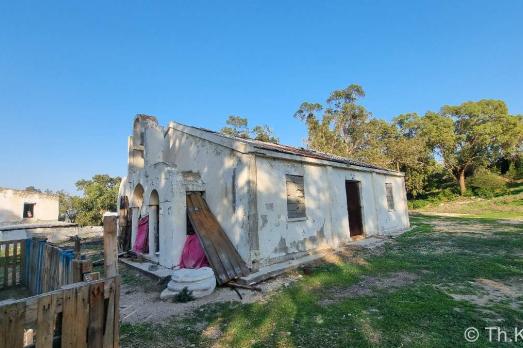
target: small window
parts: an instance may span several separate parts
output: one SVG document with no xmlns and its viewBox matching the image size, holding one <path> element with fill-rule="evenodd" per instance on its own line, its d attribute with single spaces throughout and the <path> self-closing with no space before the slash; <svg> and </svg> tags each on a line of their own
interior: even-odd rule
<svg viewBox="0 0 523 348">
<path fill-rule="evenodd" d="M 385 184 L 386 188 L 386 194 L 388 209 L 390 210 L 394 210 L 394 199 L 393 195 L 392 184 L 391 183 L 387 183 Z"/>
<path fill-rule="evenodd" d="M 288 217 L 289 219 L 300 218 L 306 218 L 305 203 L 304 184 L 304 180 L 303 176 L 291 175 L 286 175 L 287 204 Z"/>
<path fill-rule="evenodd" d="M 23 216 L 23 218 L 33 218 L 34 216 L 34 209 L 35 203 L 24 203 Z"/>
<path fill-rule="evenodd" d="M 140 132 L 140 145 L 142 145 L 143 147 L 145 140 L 145 131 L 143 128 Z"/>
</svg>

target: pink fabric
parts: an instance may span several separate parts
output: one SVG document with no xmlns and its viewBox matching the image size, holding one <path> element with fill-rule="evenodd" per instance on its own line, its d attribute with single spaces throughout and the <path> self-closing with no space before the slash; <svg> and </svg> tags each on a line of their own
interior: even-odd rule
<svg viewBox="0 0 523 348">
<path fill-rule="evenodd" d="M 180 262 L 180 268 L 199 268 L 209 266 L 206 256 L 199 240 L 196 234 L 191 235 L 187 235 L 182 254 Z"/>
<path fill-rule="evenodd" d="M 146 216 L 140 219 L 139 220 L 138 225 L 138 229 L 133 250 L 138 253 L 148 253 L 148 245 L 149 223 L 149 218 L 150 217 Z"/>
</svg>

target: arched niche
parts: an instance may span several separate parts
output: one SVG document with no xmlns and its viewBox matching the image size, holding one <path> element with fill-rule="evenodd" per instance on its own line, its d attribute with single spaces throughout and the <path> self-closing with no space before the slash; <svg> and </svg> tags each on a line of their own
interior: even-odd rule
<svg viewBox="0 0 523 348">
<path fill-rule="evenodd" d="M 159 208 L 159 202 L 160 202 L 158 193 L 155 189 L 151 193 L 149 200 L 149 225 L 150 249 L 152 251 L 156 254 L 160 254 L 160 224 L 159 217 L 160 219 Z"/>
<path fill-rule="evenodd" d="M 141 208 L 143 203 L 143 200 L 144 190 L 141 184 L 138 184 L 135 188 L 133 192 L 132 200 L 131 205 L 132 208 Z"/>
</svg>

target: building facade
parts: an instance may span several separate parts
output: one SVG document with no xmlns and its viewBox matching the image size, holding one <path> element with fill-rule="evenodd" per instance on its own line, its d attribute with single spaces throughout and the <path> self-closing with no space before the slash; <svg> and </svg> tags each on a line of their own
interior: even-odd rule
<svg viewBox="0 0 523 348">
<path fill-rule="evenodd" d="M 350 241 L 376 235 L 384 235 L 401 232 L 409 227 L 404 174 L 335 156 L 299 148 L 231 137 L 207 130 L 171 122 L 165 128 L 159 125 L 154 117 L 139 115 L 134 119 L 133 132 L 128 141 L 128 175 L 121 181 L 119 207 L 121 215 L 120 225 L 128 225 L 130 242 L 134 244 L 140 219 L 148 215 L 149 247 L 146 257 L 166 267 L 178 265 L 188 229 L 186 193 L 201 192 L 210 209 L 242 258 L 251 270 L 255 271 L 263 267 L 313 254 L 321 250 L 337 248 Z"/>
<path fill-rule="evenodd" d="M 4 188 L 0 188 L 0 224 L 25 223 L 33 223 L 41 221 L 57 221 L 59 214 L 59 198 L 55 195 L 42 193 L 33 191 L 19 190 Z"/>
</svg>

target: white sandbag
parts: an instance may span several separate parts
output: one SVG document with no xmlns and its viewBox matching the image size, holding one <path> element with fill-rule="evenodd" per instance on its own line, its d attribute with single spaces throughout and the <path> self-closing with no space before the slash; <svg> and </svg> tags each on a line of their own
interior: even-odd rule
<svg viewBox="0 0 523 348">
<path fill-rule="evenodd" d="M 166 287 L 172 291 L 181 291 L 185 286 L 189 290 L 198 291 L 203 290 L 214 289 L 216 285 L 216 280 L 214 276 L 211 278 L 203 279 L 199 281 L 193 282 L 178 282 L 171 280 Z"/>
<path fill-rule="evenodd" d="M 167 288 L 162 291 L 160 295 L 160 299 L 163 301 L 172 301 L 177 294 L 180 292 L 178 291 L 173 291 L 168 288 Z M 214 291 L 214 287 L 206 290 L 192 291 L 191 295 L 195 298 L 201 298 L 210 295 Z"/>
<path fill-rule="evenodd" d="M 207 266 L 199 269 L 177 269 L 173 271 L 171 279 L 167 285 L 167 288 L 161 293 L 160 298 L 163 300 L 171 300 L 186 287 L 189 292 L 192 292 L 193 298 L 200 298 L 211 294 L 214 290 L 216 286 L 216 279 L 213 270 Z"/>
<path fill-rule="evenodd" d="M 189 269 L 183 268 L 174 270 L 171 277 L 172 280 L 179 283 L 190 283 L 199 281 L 210 278 L 215 278 L 214 272 L 213 272 L 212 268 L 208 267 L 203 267 L 198 269 Z"/>
</svg>

